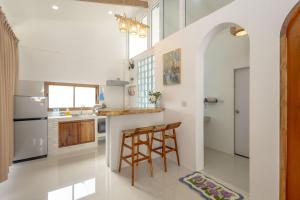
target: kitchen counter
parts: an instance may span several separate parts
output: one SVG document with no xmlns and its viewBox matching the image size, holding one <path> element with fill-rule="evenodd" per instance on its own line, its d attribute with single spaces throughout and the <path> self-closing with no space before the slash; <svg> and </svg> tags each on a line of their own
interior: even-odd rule
<svg viewBox="0 0 300 200">
<path fill-rule="evenodd" d="M 96 115 L 101 116 L 117 116 L 126 115 L 139 114 L 154 113 L 158 113 L 164 111 L 164 108 L 106 108 L 104 109 L 100 109 Z"/>
<path fill-rule="evenodd" d="M 92 119 L 105 118 L 105 116 L 100 116 L 93 114 L 84 114 L 82 115 L 75 115 L 59 116 L 56 115 L 52 116 L 48 116 L 48 120 L 51 121 L 70 121 L 83 120 Z"/>
<path fill-rule="evenodd" d="M 163 123 L 164 115 L 163 108 L 109 108 L 105 109 L 100 109 L 97 115 L 100 116 L 107 116 L 106 125 L 106 162 L 108 167 L 113 171 L 117 170 L 119 161 L 120 154 L 121 134 L 122 130 L 131 129 L 141 127 L 156 125 Z M 142 153 L 146 153 L 146 148 L 145 152 Z M 125 167 L 126 165 L 122 166 Z"/>
</svg>

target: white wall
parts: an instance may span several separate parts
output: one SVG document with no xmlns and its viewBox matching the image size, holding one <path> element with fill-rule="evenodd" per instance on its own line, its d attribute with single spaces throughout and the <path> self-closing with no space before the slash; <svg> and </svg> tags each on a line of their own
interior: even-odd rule
<svg viewBox="0 0 300 200">
<path fill-rule="evenodd" d="M 183 123 L 178 133 L 178 137 L 182 164 L 187 167 L 194 170 L 198 170 L 203 168 L 204 156 L 203 122 L 204 108 L 203 102 L 204 92 L 204 54 L 207 44 L 213 36 L 225 27 L 221 25 L 229 22 L 238 24 L 246 28 L 250 36 L 250 153 L 250 198 L 253 200 L 279 200 L 279 98 L 279 53 L 280 31 L 283 22 L 288 13 L 297 2 L 296 0 L 277 0 L 275 4 L 273 0 L 254 0 L 250 1 L 242 0 L 235 0 L 230 4 L 215 12 L 201 19 L 182 30 L 172 35 L 159 43 L 145 54 L 154 54 L 156 58 L 156 64 L 155 68 L 156 72 L 157 88 L 163 92 L 163 104 L 166 109 L 165 116 L 165 121 L 182 121 Z M 177 86 L 172 86 L 164 87 L 162 84 L 162 55 L 177 48 L 182 48 L 182 83 Z M 144 55 L 139 55 L 136 59 L 141 59 Z"/>
<path fill-rule="evenodd" d="M 216 35 L 209 44 L 205 53 L 204 62 L 204 96 L 214 97 L 218 98 L 218 104 L 205 104 L 205 116 L 208 116 L 212 119 L 204 124 L 204 130 L 205 146 L 211 148 L 230 154 L 234 154 L 234 69 L 249 66 L 249 55 L 250 45 L 248 36 L 240 37 L 234 37 L 230 32 L 230 27 L 227 27 Z"/>
<path fill-rule="evenodd" d="M 20 41 L 20 72 L 19 76 L 20 80 L 70 82 L 104 84 L 107 79 L 123 78 L 123 69 L 127 58 L 126 49 L 126 35 L 119 32 L 117 23 L 113 15 L 109 15 L 107 11 L 111 10 L 115 13 L 127 13 L 129 16 L 132 12 L 136 12 L 136 8 L 84 2 L 58 0 L 54 1 L 48 0 L 28 0 L 24 1 L 14 0 L 2 0 L 0 4 L 7 15 L 8 19 Z M 50 7 L 54 4 L 59 5 L 59 10 L 55 11 Z"/>
<path fill-rule="evenodd" d="M 84 21 L 79 22 L 58 20 L 45 20 L 33 19 L 13 28 L 20 40 L 20 80 L 40 80 L 69 82 L 96 83 L 105 84 L 106 79 L 114 79 L 118 77 L 122 78 L 123 74 L 122 69 L 126 58 L 125 47 L 125 40 L 115 25 L 108 23 L 99 23 Z"/>
</svg>

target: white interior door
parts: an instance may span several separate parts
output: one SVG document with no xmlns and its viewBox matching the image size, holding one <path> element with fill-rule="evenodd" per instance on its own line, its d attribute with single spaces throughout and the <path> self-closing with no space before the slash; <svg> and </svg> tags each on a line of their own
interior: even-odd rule
<svg viewBox="0 0 300 200">
<path fill-rule="evenodd" d="M 245 157 L 249 157 L 249 84 L 250 81 L 249 76 L 250 78 L 249 72 L 249 68 L 242 68 L 240 69 L 236 69 L 235 72 L 235 106 L 235 145 L 235 154 L 240 155 Z"/>
</svg>

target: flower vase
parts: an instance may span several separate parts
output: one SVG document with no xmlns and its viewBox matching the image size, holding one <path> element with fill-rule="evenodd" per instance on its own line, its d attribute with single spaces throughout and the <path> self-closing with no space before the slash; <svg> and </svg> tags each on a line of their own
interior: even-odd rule
<svg viewBox="0 0 300 200">
<path fill-rule="evenodd" d="M 160 106 L 160 99 L 158 99 L 155 103 L 155 108 L 160 108 L 161 104 Z"/>
</svg>

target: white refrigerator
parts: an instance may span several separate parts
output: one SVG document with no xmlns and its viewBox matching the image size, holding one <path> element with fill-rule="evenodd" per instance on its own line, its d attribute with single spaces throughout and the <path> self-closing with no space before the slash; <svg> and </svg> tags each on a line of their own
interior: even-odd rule
<svg viewBox="0 0 300 200">
<path fill-rule="evenodd" d="M 31 160 L 48 156 L 47 155 L 48 147 L 47 141 L 48 137 L 48 122 L 47 118 L 48 114 L 48 102 L 46 97 L 37 97 L 19 96 L 15 96 L 14 101 L 14 163 L 19 162 Z"/>
</svg>

